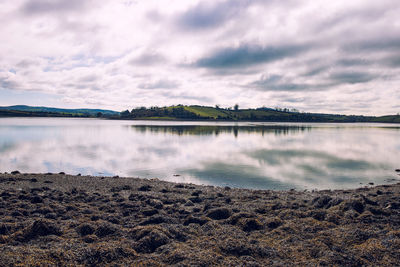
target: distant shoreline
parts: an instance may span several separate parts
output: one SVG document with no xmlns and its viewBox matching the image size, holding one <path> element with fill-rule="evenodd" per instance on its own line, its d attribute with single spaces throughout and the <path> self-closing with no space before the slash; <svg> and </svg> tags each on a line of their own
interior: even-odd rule
<svg viewBox="0 0 400 267">
<path fill-rule="evenodd" d="M 288 121 L 256 120 L 223 120 L 201 119 L 182 119 L 176 118 L 172 119 L 142 118 L 127 119 L 125 118 L 109 118 L 95 117 L 73 116 L 0 116 L 0 120 L 2 118 L 53 118 L 55 119 L 60 118 L 64 118 L 69 119 L 67 118 L 78 119 L 97 119 L 101 120 L 122 121 L 155 121 L 178 122 L 186 122 L 184 121 L 191 122 L 238 122 L 261 123 L 328 123 L 348 124 L 355 123 L 360 123 L 362 124 L 373 123 L 380 124 L 378 123 L 389 124 L 399 124 L 400 122 L 384 121 L 324 121 Z"/>
<path fill-rule="evenodd" d="M 400 184 L 374 186 L 348 190 L 295 191 L 284 191 L 237 189 L 177 183 L 136 178 L 79 176 L 60 174 L 15 174 L 0 174 L 0 262 L 9 266 L 17 264 L 58 265 L 177 265 L 239 266 L 248 264 L 263 266 L 308 265 L 376 265 L 394 266 L 400 262 Z"/>
<path fill-rule="evenodd" d="M 155 120 L 178 121 L 224 121 L 273 122 L 309 122 L 346 123 L 365 122 L 370 123 L 374 122 L 391 123 L 400 123 L 400 115 L 374 116 L 350 115 L 315 113 L 307 113 L 286 109 L 257 108 L 255 109 L 237 109 L 202 106 L 195 105 L 191 106 L 177 105 L 178 106 L 142 108 L 138 108 L 121 112 L 99 109 L 63 109 L 43 107 L 18 106 L 0 107 L 0 117 L 56 117 L 79 118 L 100 118 L 116 120 Z"/>
</svg>

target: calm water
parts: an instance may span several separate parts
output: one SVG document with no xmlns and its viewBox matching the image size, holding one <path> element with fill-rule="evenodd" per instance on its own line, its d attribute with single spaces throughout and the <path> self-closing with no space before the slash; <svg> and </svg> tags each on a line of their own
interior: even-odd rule
<svg viewBox="0 0 400 267">
<path fill-rule="evenodd" d="M 398 182 L 399 177 L 394 170 L 400 167 L 400 125 L 382 124 L 328 124 L 250 123 L 180 122 L 140 121 L 114 121 L 91 119 L 15 118 L 0 118 L 0 172 L 16 170 L 23 172 L 58 172 L 63 171 L 70 174 L 111 175 L 157 178 L 170 181 L 239 187 L 267 189 L 303 189 L 352 188 L 372 182 L 378 184 Z"/>
</svg>

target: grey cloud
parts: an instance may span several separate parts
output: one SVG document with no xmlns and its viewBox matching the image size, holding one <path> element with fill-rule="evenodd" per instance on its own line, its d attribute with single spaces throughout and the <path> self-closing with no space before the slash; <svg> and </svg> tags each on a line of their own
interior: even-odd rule
<svg viewBox="0 0 400 267">
<path fill-rule="evenodd" d="M 24 59 L 26 60 L 23 60 L 16 64 L 17 67 L 20 68 L 28 68 L 30 67 L 38 64 L 38 62 L 34 60 Z"/>
<path fill-rule="evenodd" d="M 177 88 L 179 87 L 179 83 L 178 82 L 166 79 L 161 79 L 154 82 L 142 83 L 138 85 L 138 88 L 143 89 L 168 89 Z"/>
<path fill-rule="evenodd" d="M 154 52 L 146 52 L 130 60 L 129 63 L 130 65 L 134 65 L 149 66 L 163 63 L 167 61 L 165 57 L 162 55 L 158 53 Z"/>
<path fill-rule="evenodd" d="M 176 22 L 178 26 L 183 29 L 191 30 L 206 29 L 219 26 L 223 24 L 230 19 L 236 16 L 250 1 L 239 1 L 235 0 L 233 1 L 226 1 L 218 3 L 210 4 L 204 2 L 200 2 L 197 6 L 192 7 L 187 10 L 177 18 Z"/>
<path fill-rule="evenodd" d="M 98 80 L 96 79 L 100 78 L 96 75 L 92 74 L 91 75 L 87 75 L 80 78 L 78 81 L 84 83 L 90 83 L 96 81 Z"/>
<path fill-rule="evenodd" d="M 318 75 L 340 67 L 358 67 L 369 66 L 376 63 L 373 60 L 364 58 L 347 56 L 346 54 L 343 54 L 343 58 L 336 60 L 332 60 L 332 62 L 327 64 L 326 60 L 322 61 L 325 63 L 310 67 L 307 71 L 305 71 L 302 75 L 302 76 L 309 77 Z"/>
<path fill-rule="evenodd" d="M 228 69 L 230 68 L 216 69 L 209 69 L 209 71 L 205 74 L 208 75 L 220 76 L 239 75 L 248 75 L 259 74 L 260 70 L 261 69 L 257 66 L 253 67 L 239 68 Z"/>
<path fill-rule="evenodd" d="M 232 47 L 220 49 L 213 52 L 210 56 L 199 59 L 194 65 L 198 67 L 211 68 L 232 68 L 250 66 L 280 60 L 289 57 L 297 55 L 302 52 L 306 51 L 308 47 L 304 45 L 292 45 L 270 46 L 265 47 L 259 46 L 243 45 L 233 49 Z"/>
<path fill-rule="evenodd" d="M 175 23 L 180 29 L 191 31 L 196 30 L 206 30 L 220 27 L 232 20 L 240 20 L 243 16 L 248 8 L 255 5 L 270 6 L 274 5 L 282 8 L 286 10 L 288 6 L 293 7 L 298 4 L 296 1 L 289 0 L 285 1 L 285 5 L 281 5 L 281 1 L 277 0 L 228 0 L 224 1 L 209 1 L 213 4 L 206 3 L 205 1 L 200 1 L 200 3 L 187 9 L 176 18 Z"/>
<path fill-rule="evenodd" d="M 305 101 L 307 99 L 303 97 L 294 98 L 296 97 L 287 97 L 289 98 L 284 98 L 281 100 L 285 102 L 296 103 L 301 103 Z"/>
<path fill-rule="evenodd" d="M 400 38 L 398 37 L 387 37 L 377 36 L 376 38 L 368 40 L 360 41 L 355 42 L 347 44 L 343 46 L 343 50 L 353 52 L 370 52 L 393 51 L 400 51 Z"/>
<path fill-rule="evenodd" d="M 286 81 L 282 76 L 278 75 L 273 75 L 269 76 L 263 76 L 258 80 L 245 86 L 249 88 L 254 88 L 258 90 L 265 91 L 313 91 L 325 89 L 330 87 L 334 84 L 330 83 L 312 84 L 299 83 L 295 83 Z"/>
<path fill-rule="evenodd" d="M 337 61 L 336 64 L 337 64 L 341 66 L 349 67 L 356 66 L 360 66 L 371 65 L 373 62 L 369 60 L 361 58 L 345 58 Z"/>
<path fill-rule="evenodd" d="M 391 56 L 383 59 L 382 61 L 381 59 L 381 63 L 382 63 L 386 66 L 397 68 L 400 67 L 400 56 L 396 55 L 395 56 Z"/>
<path fill-rule="evenodd" d="M 369 7 L 368 4 L 366 4 L 360 8 L 355 8 L 351 9 L 349 8 L 344 11 L 337 13 L 335 11 L 334 15 L 329 17 L 320 23 L 314 24 L 314 29 L 318 32 L 332 30 L 335 28 L 347 23 L 352 23 L 352 24 L 375 21 L 380 19 L 384 17 L 385 13 L 388 11 L 387 6 L 383 5 L 378 6 L 374 5 Z"/>
<path fill-rule="evenodd" d="M 377 75 L 366 72 L 349 72 L 343 71 L 341 72 L 337 72 L 330 75 L 331 80 L 338 83 L 338 84 L 343 83 L 354 84 L 361 83 L 365 83 L 370 81 L 378 77 Z"/>
<path fill-rule="evenodd" d="M 170 99 L 174 99 L 175 101 L 179 101 L 180 99 L 189 100 L 194 100 L 199 101 L 205 103 L 212 103 L 213 101 L 213 99 L 209 97 L 205 96 L 199 96 L 188 94 L 183 92 L 179 93 L 167 92 L 163 92 L 161 95 L 165 97 Z"/>
<path fill-rule="evenodd" d="M 10 80 L 11 79 L 0 77 L 0 88 L 7 89 L 17 89 L 21 88 L 21 86 L 18 82 Z"/>
<path fill-rule="evenodd" d="M 326 65 L 325 66 L 321 66 L 313 67 L 308 70 L 304 73 L 301 75 L 308 77 L 314 76 L 324 72 L 330 69 L 330 66 Z"/>
<path fill-rule="evenodd" d="M 22 7 L 22 12 L 29 15 L 41 14 L 46 13 L 63 12 L 70 11 L 79 10 L 86 6 L 88 0 L 28 0 Z"/>
</svg>

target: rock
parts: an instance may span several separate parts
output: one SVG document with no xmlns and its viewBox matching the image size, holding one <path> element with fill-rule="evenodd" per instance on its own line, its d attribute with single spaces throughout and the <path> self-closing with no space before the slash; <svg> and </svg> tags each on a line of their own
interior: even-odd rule
<svg viewBox="0 0 400 267">
<path fill-rule="evenodd" d="M 203 201 L 200 197 L 196 196 L 194 197 L 190 197 L 189 200 L 193 203 L 201 203 Z"/>
<path fill-rule="evenodd" d="M 49 213 L 45 215 L 46 220 L 47 219 L 56 220 L 57 218 L 57 214 L 52 212 L 53 213 Z"/>
<path fill-rule="evenodd" d="M 89 243 L 93 243 L 97 240 L 97 236 L 95 235 L 91 235 L 93 234 L 84 236 L 83 240 L 85 241 L 83 242 Z"/>
<path fill-rule="evenodd" d="M 329 203 L 332 199 L 333 198 L 327 195 L 323 195 L 323 196 L 318 197 L 312 200 L 312 202 L 314 205 L 314 207 L 319 208 L 323 208 L 327 206 L 328 206 Z"/>
<path fill-rule="evenodd" d="M 191 193 L 193 194 L 190 195 L 194 196 L 198 196 L 203 192 L 201 190 L 197 190 Z"/>
<path fill-rule="evenodd" d="M 39 203 L 43 203 L 43 201 L 42 197 L 41 197 L 37 195 L 33 196 L 31 199 L 31 203 L 35 204 Z"/>
<path fill-rule="evenodd" d="M 173 219 L 169 217 L 157 215 L 155 215 L 144 221 L 139 224 L 142 225 L 149 225 L 153 224 L 170 223 L 175 223 L 177 222 Z"/>
<path fill-rule="evenodd" d="M 13 171 L 12 170 L 11 174 L 16 175 L 16 174 L 20 174 L 21 173 L 17 170 Z"/>
<path fill-rule="evenodd" d="M 7 224 L 0 224 L 0 235 L 6 235 L 10 234 L 11 230 L 11 226 Z"/>
<path fill-rule="evenodd" d="M 169 243 L 170 241 L 169 237 L 163 232 L 158 229 L 153 229 L 143 234 L 142 235 L 142 236 L 138 241 L 135 247 L 135 250 L 142 253 L 151 253 L 155 251 L 158 248 L 164 245 Z"/>
<path fill-rule="evenodd" d="M 83 224 L 79 226 L 76 229 L 77 232 L 82 236 L 92 235 L 93 234 L 95 230 L 93 226 L 89 224 Z"/>
<path fill-rule="evenodd" d="M 146 203 L 151 206 L 158 210 L 163 208 L 163 205 L 162 201 L 155 199 L 148 199 L 147 201 L 146 199 Z"/>
<path fill-rule="evenodd" d="M 183 205 L 186 206 L 194 206 L 194 203 L 190 200 L 189 200 Z"/>
<path fill-rule="evenodd" d="M 258 220 L 254 218 L 248 218 L 250 219 L 246 219 L 243 221 L 242 230 L 248 232 L 249 232 L 257 230 L 260 230 L 264 228 L 264 225 Z"/>
<path fill-rule="evenodd" d="M 324 210 L 315 210 L 311 211 L 309 215 L 313 218 L 317 220 L 322 221 L 324 220 L 327 214 L 328 213 Z"/>
<path fill-rule="evenodd" d="M 129 185 L 123 185 L 122 188 L 122 190 L 132 190 L 132 187 Z"/>
<path fill-rule="evenodd" d="M 214 208 L 216 209 L 212 209 L 208 212 L 207 217 L 208 217 L 214 220 L 220 220 L 229 218 L 231 215 L 231 211 L 229 209 L 225 208 Z"/>
<path fill-rule="evenodd" d="M 229 239 L 222 241 L 219 247 L 223 252 L 229 255 L 238 256 L 250 255 L 251 253 L 251 249 L 247 241 L 245 240 L 236 240 L 232 238 L 229 238 Z"/>
<path fill-rule="evenodd" d="M 283 224 L 283 222 L 280 218 L 276 217 L 275 218 L 269 219 L 267 222 L 267 224 L 268 228 L 272 229 L 276 229 L 277 228 Z"/>
<path fill-rule="evenodd" d="M 210 221 L 210 219 L 205 217 L 194 217 L 190 215 L 185 219 L 185 220 L 183 224 L 184 225 L 186 226 L 192 223 L 196 224 L 203 225 L 209 221 Z"/>
<path fill-rule="evenodd" d="M 144 185 L 140 187 L 139 186 L 138 191 L 151 191 L 151 188 L 153 188 L 149 185 Z"/>
<path fill-rule="evenodd" d="M 65 175 L 65 172 L 59 172 L 59 175 Z"/>
<path fill-rule="evenodd" d="M 23 232 L 23 240 L 28 241 L 37 237 L 40 236 L 55 235 L 60 236 L 62 233 L 60 229 L 52 222 L 47 221 L 43 220 L 37 220 Z"/>
<path fill-rule="evenodd" d="M 348 203 L 348 204 L 352 209 L 359 213 L 362 213 L 364 210 L 365 206 L 363 202 L 359 200 L 353 200 Z"/>
<path fill-rule="evenodd" d="M 35 178 L 31 178 L 33 179 L 30 179 L 30 182 L 35 183 L 39 181 Z"/>
<path fill-rule="evenodd" d="M 116 224 L 120 224 L 120 217 L 118 216 L 109 216 L 104 219 L 111 223 Z"/>
<path fill-rule="evenodd" d="M 95 232 L 96 235 L 101 238 L 106 236 L 115 234 L 117 232 L 117 228 L 114 226 L 108 223 L 104 223 L 98 227 Z"/>
<path fill-rule="evenodd" d="M 394 171 L 399 172 L 400 172 L 400 169 L 397 169 Z"/>
<path fill-rule="evenodd" d="M 146 216 L 150 216 L 154 215 L 158 213 L 158 210 L 156 209 L 145 209 L 147 210 L 143 210 L 142 213 L 142 214 Z"/>
<path fill-rule="evenodd" d="M 91 221 L 97 221 L 101 218 L 100 217 L 96 215 L 92 215 L 94 216 L 91 216 L 90 220 L 91 218 Z"/>
<path fill-rule="evenodd" d="M 6 191 L 3 191 L 0 195 L 4 200 L 6 200 L 12 196 L 13 195 Z"/>
</svg>

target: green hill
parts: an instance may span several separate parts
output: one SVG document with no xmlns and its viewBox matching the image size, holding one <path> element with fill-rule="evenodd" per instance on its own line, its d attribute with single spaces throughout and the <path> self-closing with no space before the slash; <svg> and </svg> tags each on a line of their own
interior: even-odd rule
<svg viewBox="0 0 400 267">
<path fill-rule="evenodd" d="M 121 113 L 121 118 L 126 119 L 179 120 L 217 120 L 240 121 L 260 121 L 283 122 L 381 122 L 400 123 L 400 116 L 394 115 L 377 117 L 371 116 L 349 115 L 332 114 L 308 113 L 292 112 L 287 109 L 279 110 L 268 108 L 246 109 L 228 109 L 213 107 L 193 105 L 192 106 L 176 105 L 178 106 L 145 108 L 145 107 L 135 109 Z"/>
<path fill-rule="evenodd" d="M 67 114 L 80 115 L 85 115 L 94 116 L 100 112 L 101 113 L 107 115 L 116 115 L 120 113 L 115 111 L 110 110 L 96 109 L 63 109 L 59 108 L 43 107 L 38 107 L 22 105 L 16 105 L 14 106 L 0 107 L 0 110 L 7 111 L 33 112 L 55 113 Z"/>
</svg>

